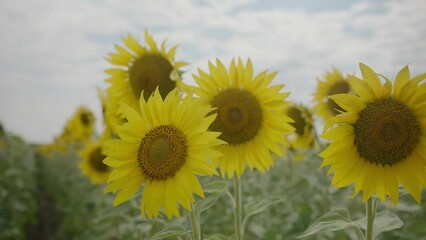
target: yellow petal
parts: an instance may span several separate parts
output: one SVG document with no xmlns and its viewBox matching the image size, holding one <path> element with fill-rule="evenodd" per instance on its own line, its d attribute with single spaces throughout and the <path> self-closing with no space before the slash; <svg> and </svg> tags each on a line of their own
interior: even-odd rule
<svg viewBox="0 0 426 240">
<path fill-rule="evenodd" d="M 134 183 L 126 185 L 117 195 L 113 203 L 114 206 L 116 206 L 128 200 L 137 192 L 140 187 L 141 186 L 139 181 L 134 182 Z"/>
<path fill-rule="evenodd" d="M 368 102 L 372 101 L 375 97 L 373 89 L 364 81 L 354 76 L 350 75 L 348 75 L 349 81 L 352 88 L 356 93 L 359 96 L 366 102 Z"/>
<path fill-rule="evenodd" d="M 399 170 L 398 172 L 399 178 L 402 184 L 409 194 L 415 199 L 418 204 L 419 202 L 420 204 L 422 187 L 413 175 L 411 175 L 411 170 L 409 165 L 407 162 L 409 161 L 404 161 L 399 164 Z"/>
<path fill-rule="evenodd" d="M 392 84 L 390 80 L 385 77 L 383 78 L 385 78 L 385 82 L 382 89 L 382 97 L 386 97 L 385 98 L 390 96 L 392 92 Z"/>
<path fill-rule="evenodd" d="M 170 59 L 174 59 L 176 51 L 178 47 L 178 45 L 176 45 L 172 47 L 171 48 L 167 53 L 167 58 Z"/>
<path fill-rule="evenodd" d="M 159 52 L 158 51 L 157 45 L 156 44 L 152 37 L 150 36 L 147 30 L 145 30 L 145 39 L 151 50 L 152 51 L 155 53 Z"/>
<path fill-rule="evenodd" d="M 123 38 L 123 41 L 126 46 L 131 50 L 137 54 L 139 55 L 143 55 L 146 51 L 146 49 L 141 46 L 133 37 L 130 33 L 129 35 L 128 33 L 127 38 Z"/>
<path fill-rule="evenodd" d="M 357 113 L 361 111 L 361 110 L 365 108 L 365 104 L 363 100 L 360 98 L 351 94 L 336 94 L 328 97 L 330 98 L 334 101 L 340 106 L 347 111 L 352 111 Z"/>
<path fill-rule="evenodd" d="M 400 70 L 395 78 L 394 85 L 394 97 L 395 95 L 398 99 L 402 89 L 410 79 L 410 74 L 408 66 L 406 66 Z"/>
<path fill-rule="evenodd" d="M 375 94 L 376 97 L 380 97 L 382 86 L 381 82 L 378 76 L 371 68 L 366 65 L 362 63 L 360 63 L 360 67 L 363 78 L 366 83 L 369 84 Z"/>
<path fill-rule="evenodd" d="M 409 82 L 405 84 L 402 88 L 400 92 L 399 100 L 405 103 L 410 103 L 415 99 L 414 97 L 417 90 L 417 83 L 413 81 L 409 81 Z"/>
<path fill-rule="evenodd" d="M 354 124 L 358 119 L 358 114 L 350 112 L 345 112 L 332 117 L 325 123 L 323 131 L 324 132 L 335 124 Z"/>
<path fill-rule="evenodd" d="M 375 176 L 375 171 L 376 167 L 375 164 L 367 163 L 365 164 L 367 165 L 365 168 L 363 173 L 364 177 L 363 186 L 362 184 L 363 194 L 362 202 L 364 202 L 368 200 L 372 195 L 376 187 L 377 181 L 376 183 Z"/>
</svg>

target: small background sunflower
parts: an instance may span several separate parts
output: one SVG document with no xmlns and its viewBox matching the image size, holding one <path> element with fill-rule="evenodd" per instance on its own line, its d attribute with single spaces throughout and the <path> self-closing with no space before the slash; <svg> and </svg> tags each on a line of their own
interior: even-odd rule
<svg viewBox="0 0 426 240">
<path fill-rule="evenodd" d="M 147 46 L 142 46 L 129 34 L 123 38 L 124 47 L 115 44 L 116 53 L 109 53 L 109 57 L 105 59 L 115 66 L 104 71 L 110 76 L 106 81 L 111 85 L 107 90 L 109 95 L 109 99 L 107 103 L 106 115 L 113 127 L 124 123 L 123 113 L 120 109 L 120 104 L 123 103 L 137 109 L 141 93 L 143 92 L 143 97 L 147 100 L 157 87 L 163 98 L 174 88 L 183 86 L 179 73 L 179 68 L 186 65 L 185 62 L 173 60 L 178 46 L 174 46 L 167 50 L 165 41 L 162 42 L 160 48 L 148 32 L 149 31 L 145 31 L 145 39 Z"/>
<path fill-rule="evenodd" d="M 291 104 L 285 109 L 286 113 L 290 118 L 294 120 L 294 122 L 290 123 L 295 129 L 295 132 L 288 136 L 288 140 L 291 148 L 294 152 L 307 150 L 311 148 L 317 149 L 317 145 L 315 141 L 315 134 L 314 124 L 311 112 L 308 108 L 301 104 Z M 300 160 L 303 159 L 303 154 L 298 154 L 296 159 Z"/>
<path fill-rule="evenodd" d="M 345 93 L 349 93 L 352 91 L 347 77 L 344 77 L 336 68 L 331 71 L 326 72 L 323 78 L 317 79 L 317 89 L 314 94 L 314 98 L 315 104 L 314 109 L 317 115 L 325 121 L 327 121 L 329 118 L 338 114 L 344 110 L 331 99 L 327 98 L 330 96 L 336 94 Z"/>
</svg>

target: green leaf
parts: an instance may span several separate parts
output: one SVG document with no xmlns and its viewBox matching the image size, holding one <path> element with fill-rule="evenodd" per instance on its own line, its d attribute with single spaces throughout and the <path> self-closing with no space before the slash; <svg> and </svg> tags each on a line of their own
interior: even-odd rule
<svg viewBox="0 0 426 240">
<path fill-rule="evenodd" d="M 377 214 L 374 220 L 373 234 L 373 238 L 384 232 L 390 231 L 394 229 L 401 228 L 403 225 L 403 223 L 397 215 L 386 209 L 386 210 L 377 213 Z M 366 217 L 364 217 L 354 222 L 361 228 L 366 230 Z"/>
<path fill-rule="evenodd" d="M 377 216 L 376 216 L 373 233 L 373 238 L 374 238 L 381 233 L 384 232 L 390 231 L 394 229 L 401 228 L 403 225 L 403 223 L 399 217 L 395 214 L 388 210 L 384 210 L 386 211 L 379 212 Z"/>
<path fill-rule="evenodd" d="M 98 215 L 93 221 L 96 224 L 98 224 L 104 221 L 111 221 L 111 219 L 119 219 L 121 220 L 126 217 L 122 213 L 126 211 L 127 206 L 123 204 L 117 207 L 111 208 L 107 208 Z"/>
<path fill-rule="evenodd" d="M 150 238 L 148 239 L 151 240 L 158 240 L 170 237 L 184 236 L 189 239 L 190 239 L 190 236 L 183 226 L 181 225 L 174 224 L 174 225 L 167 226 L 167 227 L 158 232 Z"/>
<path fill-rule="evenodd" d="M 204 186 L 203 187 L 205 193 L 216 193 L 220 192 L 221 193 L 227 190 L 228 188 L 228 182 L 223 180 L 216 180 L 218 181 L 214 181 L 210 182 Z"/>
<path fill-rule="evenodd" d="M 284 200 L 280 198 L 276 198 L 274 199 L 263 199 L 256 201 L 250 202 L 244 205 L 245 213 L 245 218 L 249 218 L 249 217 L 266 210 L 268 207 L 272 205 L 283 201 Z"/>
<path fill-rule="evenodd" d="M 325 214 L 319 218 L 312 224 L 308 228 L 303 234 L 296 238 L 302 238 L 310 236 L 318 232 L 329 231 L 336 231 L 341 230 L 352 227 L 357 227 L 356 224 L 349 219 L 349 213 L 345 210 L 340 209 L 336 210 L 333 210 Z"/>
<path fill-rule="evenodd" d="M 194 204 L 195 211 L 199 214 L 204 211 L 207 210 L 213 206 L 217 201 L 221 195 L 221 192 L 218 192 L 202 199 Z"/>
</svg>

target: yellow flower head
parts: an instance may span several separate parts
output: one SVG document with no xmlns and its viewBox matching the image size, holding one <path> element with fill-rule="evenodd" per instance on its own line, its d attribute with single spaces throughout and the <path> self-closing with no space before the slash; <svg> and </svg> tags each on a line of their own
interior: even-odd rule
<svg viewBox="0 0 426 240">
<path fill-rule="evenodd" d="M 104 125 L 108 125 L 108 119 L 106 117 L 106 113 L 107 105 L 109 98 L 108 93 L 106 91 L 98 89 L 98 95 L 101 105 L 102 112 L 103 122 Z"/>
<path fill-rule="evenodd" d="M 60 136 L 55 138 L 55 140 L 53 144 L 53 148 L 60 151 L 64 151 L 70 147 L 80 146 L 89 141 L 92 136 L 94 132 L 95 117 L 91 111 L 87 107 L 81 106 L 76 110 L 73 116 L 66 124 Z"/>
<path fill-rule="evenodd" d="M 360 66 L 363 79 L 349 75 L 349 81 L 357 96 L 348 94 L 337 94 L 330 98 L 346 111 L 330 119 L 326 124 L 323 138 L 331 141 L 330 145 L 319 155 L 324 158 L 321 167 L 330 165 L 329 174 L 334 172 L 332 184 L 337 187 L 343 187 L 355 183 L 355 195 L 363 190 L 363 201 L 368 200 L 374 192 L 383 202 L 388 195 L 393 203 L 397 204 L 399 196 L 399 187 L 401 183 L 418 203 L 421 199 L 421 191 L 426 182 L 426 176 L 425 172 L 426 162 L 426 92 L 425 83 L 420 84 L 426 77 L 426 73 L 411 79 L 408 66 L 404 67 L 397 75 L 393 84 L 384 76 L 384 84 L 375 72 L 367 66 L 361 63 Z"/>
<path fill-rule="evenodd" d="M 89 139 L 92 135 L 94 131 L 95 118 L 92 112 L 87 108 L 83 106 L 80 106 L 75 114 L 73 119 L 71 121 L 67 127 L 73 131 L 75 132 L 78 128 L 78 133 L 76 134 L 76 138 L 87 139 Z"/>
<path fill-rule="evenodd" d="M 288 137 L 290 145 L 293 149 L 307 149 L 313 147 L 315 142 L 314 139 L 314 130 L 313 119 L 310 110 L 306 107 L 300 104 L 291 104 L 286 110 L 286 114 L 295 121 L 290 124 L 296 129 L 295 132 Z"/>
<path fill-rule="evenodd" d="M 244 173 L 246 163 L 250 169 L 256 168 L 262 173 L 273 165 L 273 158 L 272 153 L 283 156 L 287 145 L 286 136 L 294 129 L 288 124 L 291 120 L 285 113 L 284 109 L 288 103 L 284 99 L 290 94 L 281 92 L 283 85 L 268 86 L 277 73 L 269 73 L 265 71 L 254 77 L 252 64 L 249 58 L 246 65 L 244 65 L 240 58 L 237 65 L 233 59 L 229 67 L 229 73 L 218 59 L 215 66 L 209 62 L 210 75 L 199 69 L 198 72 L 199 76 L 193 76 L 199 86 L 195 91 L 202 101 L 214 107 L 217 118 L 210 127 L 211 130 L 221 132 L 220 138 L 229 144 L 220 147 L 223 156 L 218 159 L 216 163 L 220 167 L 221 175 L 231 178 L 235 172 L 238 178 Z"/>
<path fill-rule="evenodd" d="M 108 177 L 111 171 L 111 168 L 104 164 L 103 161 L 105 159 L 105 155 L 102 152 L 102 148 L 100 143 L 91 143 L 86 145 L 86 146 L 82 151 L 81 149 L 80 155 L 82 160 L 79 165 L 82 172 L 91 179 L 92 183 L 97 184 L 103 183 L 107 182 Z"/>
<path fill-rule="evenodd" d="M 348 79 L 344 77 L 337 69 L 334 69 L 330 72 L 325 73 L 324 79 L 317 79 L 318 84 L 316 93 L 314 95 L 314 99 L 316 103 L 314 108 L 317 115 L 323 118 L 326 122 L 329 118 L 338 114 L 344 110 L 331 99 L 327 98 L 330 96 L 336 94 L 347 93 L 351 92 L 350 85 Z"/>
<path fill-rule="evenodd" d="M 103 162 L 114 168 L 109 178 L 109 183 L 106 192 L 118 192 L 113 205 L 117 205 L 127 200 L 138 191 L 139 187 L 144 186 L 142 197 L 141 214 L 146 215 L 150 218 L 158 216 L 161 207 L 169 219 L 173 216 L 179 216 L 177 202 L 188 210 L 192 210 L 190 203 L 194 201 L 193 192 L 203 198 L 203 191 L 196 175 L 212 175 L 218 173 L 209 161 L 220 156 L 219 152 L 213 148 L 224 143 L 217 138 L 220 133 L 209 131 L 208 128 L 215 118 L 216 114 L 207 116 L 212 110 L 208 105 L 200 105 L 200 101 L 190 96 L 184 98 L 176 89 L 171 91 L 164 100 L 158 88 L 147 101 L 141 96 L 137 111 L 127 105 L 122 105 L 123 113 L 128 122 L 116 129 L 120 138 L 105 142 L 105 152 L 107 157 Z"/>
<path fill-rule="evenodd" d="M 101 103 L 103 120 L 104 129 L 102 132 L 100 136 L 101 141 L 113 138 L 113 137 L 115 134 L 112 128 L 112 126 L 109 120 L 106 115 L 107 109 L 109 105 L 109 97 L 107 92 L 100 90 L 98 90 L 98 95 Z"/>
<path fill-rule="evenodd" d="M 123 103 L 137 109 L 140 96 L 142 92 L 145 100 L 152 94 L 157 87 L 163 98 L 172 90 L 176 87 L 184 86 L 180 79 L 178 69 L 187 64 L 184 62 L 175 62 L 174 58 L 177 47 L 176 45 L 167 51 L 165 46 L 166 42 L 163 40 L 160 49 L 146 30 L 145 32 L 145 38 L 147 46 L 141 46 L 129 33 L 127 38 L 123 38 L 124 47 L 115 44 L 116 53 L 110 53 L 107 61 L 116 66 L 105 71 L 110 77 L 106 81 L 111 84 L 107 90 L 110 96 L 110 99 L 107 104 L 106 113 L 107 117 L 112 125 L 120 125 L 124 122 L 123 113 L 119 106 Z"/>
</svg>

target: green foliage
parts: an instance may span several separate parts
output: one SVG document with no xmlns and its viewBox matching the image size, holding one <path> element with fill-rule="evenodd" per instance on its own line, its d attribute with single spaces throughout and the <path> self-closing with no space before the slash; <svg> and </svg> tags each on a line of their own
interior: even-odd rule
<svg viewBox="0 0 426 240">
<path fill-rule="evenodd" d="M 93 235 L 98 239 L 127 239 L 148 238 L 166 226 L 164 218 L 157 221 L 149 221 L 141 218 L 139 209 L 140 195 L 130 200 L 127 204 L 123 204 L 117 207 L 113 207 L 112 204 L 114 198 L 113 194 L 104 194 L 104 185 L 95 185 L 91 184 L 88 178 L 82 174 L 78 168 L 79 158 L 75 151 L 64 153 L 55 153 L 48 158 L 44 156 L 38 156 L 42 178 L 41 183 L 47 191 L 45 198 L 48 196 L 55 208 L 47 209 L 42 209 L 49 211 L 48 215 L 57 217 L 57 220 L 48 228 L 57 230 L 49 234 L 53 236 L 51 239 L 93 239 Z"/>
<path fill-rule="evenodd" d="M 188 233 L 185 228 L 181 225 L 169 225 L 162 230 L 160 231 L 150 238 L 148 239 L 151 240 L 158 240 L 172 237 L 181 236 L 185 238 L 186 239 L 191 239 L 190 235 Z"/>
<path fill-rule="evenodd" d="M 30 228 L 36 224 L 36 217 L 37 203 L 36 199 L 37 191 L 37 186 L 35 181 L 36 177 L 36 168 L 34 158 L 34 153 L 31 147 L 27 145 L 24 141 L 17 137 L 2 135 L 0 138 L 0 239 L 26 239 L 27 234 L 26 230 Z"/>
<path fill-rule="evenodd" d="M 403 222 L 401 220 L 398 216 L 387 209 L 384 210 L 380 212 L 378 212 L 375 218 L 373 230 L 373 238 L 375 238 L 381 234 L 381 233 L 389 231 L 400 228 L 403 226 Z M 364 217 L 356 221 L 359 227 L 363 229 L 366 229 L 366 221 L 367 221 L 366 217 Z"/>
<path fill-rule="evenodd" d="M 301 235 L 297 238 L 302 238 L 314 235 L 320 232 L 331 232 L 345 229 L 350 228 L 356 228 L 357 231 L 360 231 L 358 225 L 349 219 L 349 214 L 346 210 L 338 209 L 337 210 L 333 210 L 327 213 L 319 218 Z"/>
<path fill-rule="evenodd" d="M 115 195 L 104 193 L 105 185 L 93 185 L 78 169 L 79 158 L 76 150 L 65 153 L 53 153 L 48 156 L 37 153 L 19 138 L 4 136 L 0 139 L 0 239 L 172 239 L 184 240 L 192 238 L 187 212 L 181 208 L 181 218 L 175 218 L 170 221 L 165 217 L 149 220 L 140 215 L 141 191 L 130 200 L 116 207 L 111 206 Z M 353 190 L 349 187 L 335 190 L 330 184 L 331 177 L 327 177 L 324 169 L 319 168 L 321 160 L 317 156 L 315 151 L 306 153 L 304 161 L 294 161 L 289 158 L 277 158 L 274 167 L 264 174 L 255 170 L 245 172 L 241 179 L 242 188 L 243 222 L 245 229 L 245 239 L 318 239 L 358 239 L 359 235 L 365 228 L 365 208 L 359 196 L 350 199 Z M 235 239 L 233 213 L 233 185 L 232 181 L 217 176 L 200 178 L 205 194 L 205 199 L 198 198 L 194 205 L 194 211 L 201 224 L 202 239 L 213 240 L 228 240 Z M 424 239 L 426 226 L 426 200 L 418 205 L 403 190 L 397 207 L 379 203 L 374 228 L 375 239 Z M 422 199 L 426 199 L 425 192 Z"/>
</svg>

